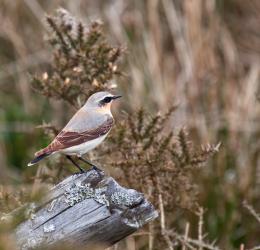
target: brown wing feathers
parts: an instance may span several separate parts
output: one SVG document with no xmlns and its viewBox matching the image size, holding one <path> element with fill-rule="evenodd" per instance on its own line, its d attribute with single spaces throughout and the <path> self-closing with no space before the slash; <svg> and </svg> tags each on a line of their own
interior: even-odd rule
<svg viewBox="0 0 260 250">
<path fill-rule="evenodd" d="M 36 157 L 41 155 L 44 154 L 48 154 L 67 148 L 78 145 L 83 143 L 97 138 L 108 133 L 111 128 L 113 124 L 113 118 L 111 117 L 104 123 L 100 126 L 95 129 L 86 131 L 84 132 L 78 132 L 68 131 L 64 130 L 60 132 L 50 145 L 43 149 L 39 151 L 35 154 Z"/>
</svg>

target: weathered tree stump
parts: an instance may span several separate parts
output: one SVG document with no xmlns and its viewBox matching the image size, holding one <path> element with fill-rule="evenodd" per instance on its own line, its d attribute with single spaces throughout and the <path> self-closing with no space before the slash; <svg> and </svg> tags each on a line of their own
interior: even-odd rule
<svg viewBox="0 0 260 250">
<path fill-rule="evenodd" d="M 147 201 L 142 194 L 132 189 L 127 189 L 120 186 L 113 178 L 104 176 L 104 172 L 99 172 L 95 170 L 91 170 L 85 173 L 72 175 L 51 189 L 49 194 L 42 203 L 36 206 L 30 219 L 21 223 L 16 229 L 15 234 L 17 240 L 17 244 L 20 249 L 33 249 L 39 247 L 54 246 L 57 244 L 64 243 L 68 246 L 82 245 L 86 246 L 94 244 L 103 244 L 107 246 L 111 245 L 126 237 L 150 221 L 156 218 L 158 215 L 152 204 Z"/>
</svg>

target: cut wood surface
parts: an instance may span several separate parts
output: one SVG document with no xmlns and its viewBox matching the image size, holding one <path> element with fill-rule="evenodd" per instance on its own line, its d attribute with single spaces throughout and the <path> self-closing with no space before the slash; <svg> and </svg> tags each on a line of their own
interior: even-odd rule
<svg viewBox="0 0 260 250">
<path fill-rule="evenodd" d="M 62 243 L 73 246 L 78 245 L 86 246 L 94 244 L 112 245 L 122 239 L 134 232 L 148 222 L 156 218 L 158 215 L 152 204 L 145 199 L 143 194 L 131 189 L 122 188 L 113 178 L 104 175 L 104 172 L 99 172 L 93 169 L 85 173 L 72 175 L 52 188 L 49 193 L 40 204 L 34 206 L 29 220 L 23 222 L 16 228 L 15 235 L 19 249 L 31 249 L 44 246 L 51 246 Z"/>
</svg>

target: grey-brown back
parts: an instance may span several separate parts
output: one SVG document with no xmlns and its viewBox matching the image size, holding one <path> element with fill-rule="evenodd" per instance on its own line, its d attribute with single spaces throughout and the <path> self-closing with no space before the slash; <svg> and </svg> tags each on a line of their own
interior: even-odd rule
<svg viewBox="0 0 260 250">
<path fill-rule="evenodd" d="M 83 107 L 75 114 L 64 128 L 63 130 L 69 131 L 80 132 L 85 132 L 88 130 L 92 130 L 97 128 L 112 118 L 113 118 L 111 114 L 107 114 L 96 111 L 98 110 L 92 109 L 86 109 Z"/>
</svg>

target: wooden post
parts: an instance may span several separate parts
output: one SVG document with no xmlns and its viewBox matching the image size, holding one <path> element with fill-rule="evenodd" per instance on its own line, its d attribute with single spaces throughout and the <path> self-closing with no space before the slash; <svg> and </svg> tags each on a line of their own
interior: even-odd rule
<svg viewBox="0 0 260 250">
<path fill-rule="evenodd" d="M 62 243 L 73 246 L 100 244 L 110 246 L 129 235 L 150 221 L 156 218 L 158 215 L 152 204 L 147 201 L 142 194 L 132 189 L 127 189 L 120 186 L 113 178 L 105 176 L 103 171 L 99 172 L 94 169 L 82 174 L 77 174 L 70 176 L 50 190 L 48 197 L 45 197 L 41 204 L 36 205 L 30 219 L 21 223 L 15 230 L 15 236 L 17 240 L 17 244 L 20 249 L 31 249 L 46 246 L 54 246 Z"/>
</svg>

